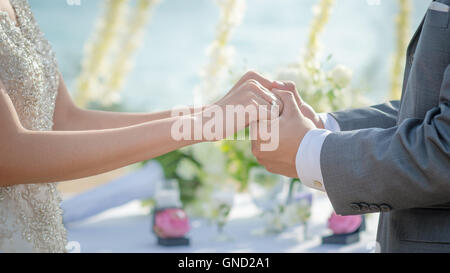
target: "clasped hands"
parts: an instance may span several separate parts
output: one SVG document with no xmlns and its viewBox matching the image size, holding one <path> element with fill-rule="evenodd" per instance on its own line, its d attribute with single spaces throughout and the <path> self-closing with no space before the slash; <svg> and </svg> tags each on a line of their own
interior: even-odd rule
<svg viewBox="0 0 450 273">
<path fill-rule="evenodd" d="M 215 105 L 228 105 L 247 104 L 270 105 L 276 103 L 279 107 L 279 114 L 275 117 L 270 115 L 266 118 L 257 117 L 259 118 L 250 121 L 252 144 L 252 151 L 259 163 L 272 173 L 281 174 L 290 177 L 298 177 L 295 165 L 296 157 L 299 146 L 304 137 L 310 130 L 319 128 L 323 129 L 323 125 L 319 117 L 313 109 L 306 103 L 301 98 L 294 83 L 290 82 L 286 82 L 272 81 L 255 72 L 247 72 L 226 96 Z M 278 130 L 276 147 L 273 149 L 263 149 L 265 143 L 275 140 L 269 140 L 261 136 L 261 126 L 270 130 Z"/>
</svg>

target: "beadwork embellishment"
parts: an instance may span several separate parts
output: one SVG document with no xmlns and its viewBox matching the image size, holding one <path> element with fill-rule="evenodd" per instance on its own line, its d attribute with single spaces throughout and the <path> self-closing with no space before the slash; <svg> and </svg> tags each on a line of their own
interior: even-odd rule
<svg viewBox="0 0 450 273">
<path fill-rule="evenodd" d="M 49 43 L 44 37 L 35 20 L 27 0 L 10 0 L 16 14 L 18 26 L 13 21 L 6 12 L 0 12 L 0 78 L 13 103 L 22 125 L 29 130 L 42 131 L 51 131 L 53 126 L 53 117 L 57 92 L 59 84 L 59 75 L 55 55 Z M 0 188 L 0 252 L 66 252 L 66 231 L 62 222 L 62 211 L 60 207 L 61 199 L 55 183 L 20 185 Z"/>
</svg>

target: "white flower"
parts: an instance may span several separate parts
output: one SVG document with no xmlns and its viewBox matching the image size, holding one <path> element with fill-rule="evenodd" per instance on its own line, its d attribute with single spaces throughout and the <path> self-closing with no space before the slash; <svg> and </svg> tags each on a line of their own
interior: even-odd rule
<svg viewBox="0 0 450 273">
<path fill-rule="evenodd" d="M 208 48 L 209 64 L 201 71 L 202 83 L 194 89 L 194 102 L 204 104 L 209 103 L 215 99 L 220 95 L 222 84 L 226 75 L 227 70 L 231 65 L 234 54 L 234 49 L 232 46 L 228 45 L 233 29 L 240 24 L 245 13 L 245 0 L 219 0 L 218 3 L 221 11 L 220 14 L 220 19 L 217 28 L 216 38 Z"/>
<path fill-rule="evenodd" d="M 297 68 L 292 67 L 288 67 L 283 69 L 278 72 L 277 79 L 281 81 L 292 81 L 296 82 L 299 73 L 299 69 Z"/>
<path fill-rule="evenodd" d="M 298 71 L 298 75 L 296 83 L 297 87 L 298 90 L 302 90 L 307 92 L 312 88 L 313 84 L 313 80 L 311 74 L 304 68 L 306 67 L 300 67 Z"/>
<path fill-rule="evenodd" d="M 311 76 L 308 72 L 304 67 L 288 67 L 279 71 L 277 76 L 277 80 L 284 81 L 293 81 L 296 85 L 297 89 L 301 91 L 306 92 L 310 90 L 313 84 L 313 82 Z"/>
<path fill-rule="evenodd" d="M 335 84 L 341 88 L 346 88 L 350 83 L 352 79 L 353 74 L 352 70 L 343 65 L 338 65 L 330 72 L 329 76 Z"/>
<path fill-rule="evenodd" d="M 182 159 L 177 167 L 176 172 L 180 177 L 186 180 L 190 180 L 194 178 L 197 173 L 197 166 L 191 161 L 186 159 Z"/>
<path fill-rule="evenodd" d="M 221 20 L 223 24 L 219 26 L 226 27 L 231 27 L 239 25 L 242 21 L 244 16 L 246 7 L 246 3 L 245 0 L 219 0 L 218 3 L 221 9 Z"/>
<path fill-rule="evenodd" d="M 203 143 L 193 147 L 193 155 L 196 160 L 201 164 L 204 171 L 210 174 L 217 175 L 225 175 L 226 171 L 225 169 L 226 161 L 225 155 L 223 153 L 217 143 Z"/>
</svg>

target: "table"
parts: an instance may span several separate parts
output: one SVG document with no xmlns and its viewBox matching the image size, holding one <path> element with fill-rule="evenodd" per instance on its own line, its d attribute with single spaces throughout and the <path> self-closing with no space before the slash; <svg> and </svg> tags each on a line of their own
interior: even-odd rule
<svg viewBox="0 0 450 273">
<path fill-rule="evenodd" d="M 235 199 L 235 203 L 228 222 L 224 230 L 233 240 L 220 243 L 214 239 L 217 234 L 216 227 L 210 224 L 204 219 L 191 219 L 192 229 L 190 233 L 191 245 L 186 247 L 162 247 L 157 245 L 155 235 L 150 232 L 151 217 L 149 215 L 149 208 L 143 207 L 140 201 L 133 201 L 123 206 L 109 210 L 83 221 L 67 225 L 68 233 L 68 238 L 75 252 L 81 251 L 91 253 L 105 252 L 150 253 L 163 252 L 167 253 L 202 252 L 210 253 L 221 252 L 229 253 L 236 252 L 274 252 L 278 253 L 291 252 L 295 253 L 310 252 L 373 252 L 375 248 L 375 241 L 378 218 L 377 214 L 368 215 L 366 219 L 367 229 L 362 233 L 360 242 L 348 246 L 330 245 L 321 245 L 321 236 L 327 234 L 326 221 L 333 210 L 325 194 L 316 192 L 314 198 L 311 218 L 308 231 L 311 238 L 304 242 L 302 226 L 290 228 L 278 234 L 268 235 L 259 235 L 254 232 L 263 226 L 263 221 L 259 215 L 260 213 L 251 201 L 249 194 L 238 194 Z"/>
</svg>

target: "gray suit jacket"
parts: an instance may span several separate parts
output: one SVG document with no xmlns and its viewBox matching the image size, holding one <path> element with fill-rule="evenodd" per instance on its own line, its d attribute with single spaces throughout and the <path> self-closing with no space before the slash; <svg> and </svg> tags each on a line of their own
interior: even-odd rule
<svg viewBox="0 0 450 273">
<path fill-rule="evenodd" d="M 380 244 L 382 252 L 450 252 L 450 43 L 449 12 L 437 11 L 429 9 L 421 25 L 414 36 L 408 48 L 406 69 L 401 100 L 367 108 L 333 113 L 343 132 L 333 133 L 326 138 L 321 153 L 321 167 L 326 190 L 336 212 L 342 215 L 348 215 L 381 212 L 377 240 Z M 436 0 L 449 6 L 450 0 Z"/>
</svg>

